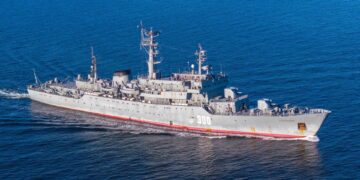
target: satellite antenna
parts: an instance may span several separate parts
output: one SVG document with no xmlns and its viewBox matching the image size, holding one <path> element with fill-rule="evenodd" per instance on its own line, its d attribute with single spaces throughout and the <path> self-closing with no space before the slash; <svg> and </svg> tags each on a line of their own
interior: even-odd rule
<svg viewBox="0 0 360 180">
<path fill-rule="evenodd" d="M 195 65 L 193 64 L 191 64 L 191 73 L 194 74 Z"/>
</svg>

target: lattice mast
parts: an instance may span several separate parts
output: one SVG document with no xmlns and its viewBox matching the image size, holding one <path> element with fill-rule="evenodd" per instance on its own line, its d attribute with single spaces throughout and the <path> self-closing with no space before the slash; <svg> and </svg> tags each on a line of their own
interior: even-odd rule
<svg viewBox="0 0 360 180">
<path fill-rule="evenodd" d="M 92 82 L 96 82 L 97 78 L 98 78 L 97 73 L 97 69 L 96 56 L 94 54 L 94 50 L 92 46 L 91 49 L 91 61 L 92 59 L 91 71 L 90 75 Z"/>
<path fill-rule="evenodd" d="M 140 22 L 140 26 L 141 38 L 140 48 L 144 48 L 146 52 L 148 55 L 147 66 L 148 64 L 148 79 L 156 79 L 156 69 L 155 65 L 162 63 L 156 59 L 156 58 L 159 53 L 158 48 L 158 43 L 154 39 L 160 35 L 160 32 L 158 31 L 153 31 L 151 27 L 150 30 L 148 30 L 142 26 L 142 22 Z"/>
<path fill-rule="evenodd" d="M 207 57 L 206 59 L 206 51 L 202 48 L 201 44 L 198 44 L 198 50 L 196 50 L 195 55 L 197 56 L 197 60 L 196 60 L 198 64 L 198 74 L 201 75 L 202 73 L 202 69 L 203 69 L 206 68 L 204 69 L 208 68 L 204 66 L 203 68 L 202 64 L 206 61 Z"/>
</svg>

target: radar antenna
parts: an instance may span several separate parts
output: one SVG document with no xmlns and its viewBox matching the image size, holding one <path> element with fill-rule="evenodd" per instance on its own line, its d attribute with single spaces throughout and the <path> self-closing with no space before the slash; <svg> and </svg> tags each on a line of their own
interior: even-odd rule
<svg viewBox="0 0 360 180">
<path fill-rule="evenodd" d="M 154 39 L 160 35 L 160 32 L 158 31 L 153 31 L 151 27 L 150 30 L 149 30 L 145 28 L 144 27 L 141 21 L 139 26 L 141 35 L 140 49 L 144 48 L 146 53 L 148 54 L 148 58 L 147 62 L 148 66 L 148 79 L 156 79 L 156 70 L 155 65 L 161 63 L 161 61 L 156 60 L 156 58 L 159 53 L 158 48 L 158 43 Z"/>
<path fill-rule="evenodd" d="M 195 55 L 198 56 L 197 60 L 196 60 L 198 64 L 198 74 L 201 75 L 202 73 L 202 69 L 203 69 L 202 65 L 204 61 L 205 62 L 207 58 L 206 57 L 206 52 L 202 47 L 200 43 L 198 45 L 198 50 L 196 50 Z"/>
</svg>

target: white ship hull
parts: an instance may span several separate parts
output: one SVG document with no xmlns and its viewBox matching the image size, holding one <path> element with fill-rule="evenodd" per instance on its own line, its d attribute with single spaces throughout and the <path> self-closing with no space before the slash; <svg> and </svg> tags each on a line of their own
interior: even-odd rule
<svg viewBox="0 0 360 180">
<path fill-rule="evenodd" d="M 281 138 L 300 138 L 308 136 L 315 136 L 326 117 L 329 113 L 316 113 L 302 114 L 290 116 L 271 116 L 227 115 L 212 115 L 201 107 L 195 106 L 167 105 L 152 104 L 140 102 L 117 99 L 86 94 L 79 99 L 52 94 L 30 89 L 28 89 L 29 95 L 32 100 L 50 105 L 94 114 L 118 119 L 132 121 L 170 128 L 178 130 L 218 135 L 241 136 L 263 136 Z M 300 130 L 297 123 L 306 123 L 306 130 Z"/>
</svg>

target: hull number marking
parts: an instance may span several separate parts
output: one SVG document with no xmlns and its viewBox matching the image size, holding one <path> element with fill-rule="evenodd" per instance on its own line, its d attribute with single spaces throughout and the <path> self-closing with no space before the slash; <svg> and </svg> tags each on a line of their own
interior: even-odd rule
<svg viewBox="0 0 360 180">
<path fill-rule="evenodd" d="M 197 124 L 206 125 L 211 125 L 211 118 L 207 116 L 205 116 L 197 115 Z"/>
</svg>

